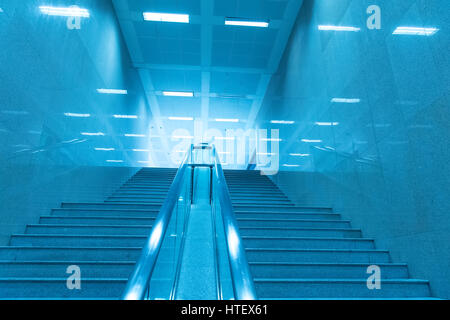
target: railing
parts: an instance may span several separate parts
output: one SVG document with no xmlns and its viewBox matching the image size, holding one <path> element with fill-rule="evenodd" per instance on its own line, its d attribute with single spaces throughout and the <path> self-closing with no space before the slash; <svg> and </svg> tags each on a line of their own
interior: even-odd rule
<svg viewBox="0 0 450 320">
<path fill-rule="evenodd" d="M 183 239 L 186 229 L 187 218 L 190 208 L 190 169 L 189 162 L 192 156 L 192 146 L 187 153 L 177 172 L 166 198 L 154 223 L 150 234 L 139 259 L 123 293 L 122 299 L 127 300 L 166 299 L 173 299 L 177 280 L 177 275 L 180 261 L 183 249 Z M 164 250 L 164 254 L 160 255 L 161 250 Z"/>
<path fill-rule="evenodd" d="M 214 162 L 212 187 L 213 185 L 213 217 L 215 223 L 213 227 L 216 232 L 216 244 L 217 274 L 219 278 L 217 282 L 219 299 L 253 300 L 257 299 L 253 280 L 248 263 L 237 223 L 233 209 L 231 200 L 220 160 L 215 147 L 214 146 L 212 151 Z"/>
<path fill-rule="evenodd" d="M 208 163 L 191 163 L 194 158 L 193 153 L 194 148 L 192 145 L 180 166 L 166 198 L 156 219 L 142 253 L 128 282 L 122 298 L 128 300 L 162 299 L 171 300 L 175 299 L 182 257 L 184 249 L 184 241 L 191 204 L 191 199 L 193 171 L 196 166 L 206 165 L 211 168 L 211 200 L 213 220 L 214 244 L 216 251 L 216 271 L 218 294 L 218 299 L 257 300 L 253 281 L 233 209 L 231 200 L 220 160 L 215 147 L 209 148 L 196 148 L 195 150 L 209 150 Z M 200 157 L 205 162 L 204 155 Z"/>
</svg>

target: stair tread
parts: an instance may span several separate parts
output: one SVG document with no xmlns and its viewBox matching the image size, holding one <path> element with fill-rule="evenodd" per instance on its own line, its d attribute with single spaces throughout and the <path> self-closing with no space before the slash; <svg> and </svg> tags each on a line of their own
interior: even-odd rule
<svg viewBox="0 0 450 320">
<path fill-rule="evenodd" d="M 374 239 L 366 238 L 346 238 L 326 237 L 290 237 L 292 236 L 280 237 L 260 236 L 243 236 L 240 238 L 251 239 L 298 239 L 319 240 L 325 240 L 346 241 L 354 240 L 361 241 L 374 241 Z"/>
<path fill-rule="evenodd" d="M 388 253 L 388 250 L 372 249 L 332 249 L 334 248 L 326 249 L 321 249 L 295 248 L 245 248 L 246 251 L 277 251 L 284 252 L 288 251 L 297 252 L 379 252 Z"/>
<path fill-rule="evenodd" d="M 325 228 L 305 227 L 240 227 L 241 230 L 246 229 L 267 230 L 304 230 L 323 231 L 361 231 L 361 229 L 347 228 Z"/>
<path fill-rule="evenodd" d="M 313 262 L 315 263 L 309 262 L 256 262 L 249 262 L 250 265 L 269 265 L 274 266 L 272 265 L 281 266 L 368 266 L 374 264 L 372 263 L 347 263 L 331 262 L 327 263 L 323 262 Z M 407 263 L 376 263 L 377 266 L 398 266 L 407 267 Z"/>
<path fill-rule="evenodd" d="M 328 283 L 332 282 L 337 283 L 362 283 L 366 284 L 368 280 L 363 278 L 361 279 L 346 279 L 334 278 L 330 279 L 316 278 L 254 278 L 254 282 L 287 282 L 291 283 L 295 282 L 312 283 Z M 428 280 L 418 279 L 383 279 L 382 282 L 385 283 L 419 283 L 428 284 L 429 282 Z"/>
<path fill-rule="evenodd" d="M 151 225 L 98 225 L 78 224 L 29 224 L 28 227 L 38 227 L 59 228 L 68 228 L 73 227 L 92 228 L 143 228 L 150 228 L 153 226 Z"/>
<path fill-rule="evenodd" d="M 72 260 L 68 261 L 43 260 L 0 260 L 0 264 L 57 264 L 64 264 L 64 265 L 69 263 L 74 264 L 85 264 L 100 265 L 98 264 L 105 265 L 111 264 L 130 265 L 135 265 L 137 261 L 96 261 L 92 260 L 86 261 L 76 261 Z"/>
</svg>

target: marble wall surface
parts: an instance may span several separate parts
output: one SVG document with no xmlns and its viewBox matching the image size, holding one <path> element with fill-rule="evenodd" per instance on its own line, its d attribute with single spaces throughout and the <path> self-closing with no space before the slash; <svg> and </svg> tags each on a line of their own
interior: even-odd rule
<svg viewBox="0 0 450 320">
<path fill-rule="evenodd" d="M 43 12 L 41 6 L 67 7 L 67 1 L 34 1 L 0 0 L 0 119 L 0 244 L 7 243 L 10 233 L 23 232 L 24 224 L 36 222 L 39 215 L 48 214 L 51 207 L 58 206 L 61 201 L 101 200 L 115 185 L 133 173 L 137 169 L 115 168 L 132 164 L 124 151 L 131 148 L 147 148 L 147 142 L 137 138 L 124 138 L 124 133 L 138 133 L 147 129 L 149 113 L 143 89 L 136 71 L 133 67 L 110 0 L 73 0 L 70 4 L 89 9 L 89 17 L 82 17 L 78 22 L 70 17 L 50 15 Z M 126 95 L 100 93 L 97 89 L 117 89 L 128 90 Z M 117 118 L 113 116 L 138 114 L 141 120 Z M 94 148 L 108 149 L 112 146 L 121 150 L 107 151 Z M 108 162 L 108 160 L 119 160 L 124 162 Z M 97 135 L 85 135 L 81 133 L 93 133 Z"/>
<path fill-rule="evenodd" d="M 280 162 L 282 173 L 272 178 L 300 204 L 330 205 L 363 229 L 364 234 L 375 238 L 379 247 L 390 249 L 394 260 L 408 262 L 413 276 L 429 279 L 434 295 L 450 299 L 450 170 L 448 164 L 450 160 L 450 33 L 449 2 L 445 0 L 305 0 L 279 70 L 271 83 L 258 119 L 260 126 L 280 129 Z M 269 124 L 274 119 L 296 122 L 292 124 Z M 379 10 L 379 20 L 369 20 Z"/>
</svg>

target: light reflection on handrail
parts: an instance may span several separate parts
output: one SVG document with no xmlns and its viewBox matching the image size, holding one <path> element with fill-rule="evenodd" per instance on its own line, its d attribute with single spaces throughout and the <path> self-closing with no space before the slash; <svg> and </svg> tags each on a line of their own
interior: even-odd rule
<svg viewBox="0 0 450 320">
<path fill-rule="evenodd" d="M 192 146 L 187 153 L 183 161 L 178 170 L 174 180 L 169 190 L 166 198 L 156 219 L 153 227 L 146 243 L 142 251 L 142 253 L 128 282 L 122 297 L 123 300 L 143 300 L 145 298 L 152 274 L 155 267 L 162 244 L 171 219 L 174 208 L 177 203 L 180 194 L 189 160 L 192 153 Z"/>
<path fill-rule="evenodd" d="M 253 280 L 240 235 L 237 223 L 232 206 L 232 204 L 225 178 L 218 154 L 215 147 L 213 147 L 213 153 L 216 184 L 218 191 L 225 234 L 231 271 L 235 299 L 240 300 L 256 300 L 257 298 Z"/>
</svg>

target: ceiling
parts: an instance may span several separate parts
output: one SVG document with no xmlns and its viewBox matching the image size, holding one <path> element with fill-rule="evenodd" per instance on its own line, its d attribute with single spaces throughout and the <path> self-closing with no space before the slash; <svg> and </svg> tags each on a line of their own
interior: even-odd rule
<svg viewBox="0 0 450 320">
<path fill-rule="evenodd" d="M 224 137 L 226 129 L 247 129 L 253 127 L 271 78 L 277 69 L 303 0 L 112 0 L 134 66 L 138 71 L 152 115 L 151 134 L 152 166 L 173 166 L 173 157 L 179 157 L 183 148 L 192 141 L 188 139 L 174 139 L 173 135 L 185 137 L 194 136 L 197 141 L 201 141 L 207 129 L 217 129 Z M 144 21 L 142 12 L 152 12 L 186 14 L 190 14 L 190 24 L 179 23 Z M 227 26 L 224 22 L 226 17 L 266 20 L 270 21 L 269 28 L 262 28 L 235 26 Z M 164 97 L 162 91 L 185 91 L 194 92 L 194 97 Z M 239 119 L 239 122 L 217 122 L 216 119 Z M 192 121 L 173 120 L 173 117 L 194 118 Z M 194 131 L 194 122 L 198 129 Z"/>
</svg>

